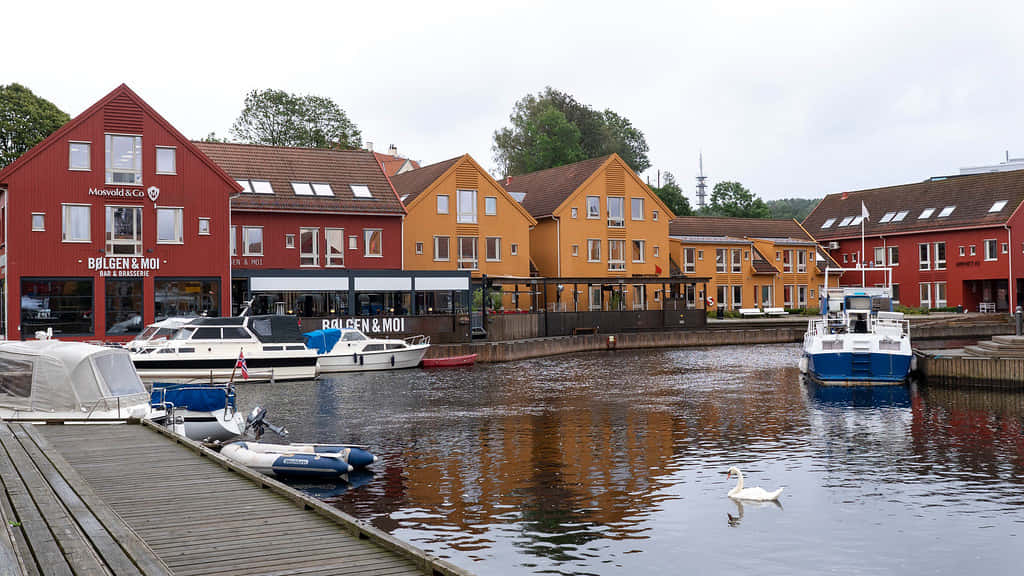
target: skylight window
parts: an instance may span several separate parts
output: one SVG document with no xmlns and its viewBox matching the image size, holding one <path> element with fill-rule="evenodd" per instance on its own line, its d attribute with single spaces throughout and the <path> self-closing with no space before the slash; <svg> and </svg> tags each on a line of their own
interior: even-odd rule
<svg viewBox="0 0 1024 576">
<path fill-rule="evenodd" d="M 853 219 L 855 217 L 849 216 L 847 216 L 840 222 L 839 227 L 843 227 L 849 225 Z"/>
<path fill-rule="evenodd" d="M 1006 206 L 1007 202 L 1006 200 L 1002 200 L 995 202 L 992 206 L 988 211 L 989 213 L 999 212 Z"/>
<path fill-rule="evenodd" d="M 516 202 L 521 203 L 525 197 L 527 193 L 517 192 L 512 192 L 511 195 Z"/>
<path fill-rule="evenodd" d="M 362 198 L 372 198 L 372 195 L 368 187 L 364 185 L 360 185 L 352 184 L 350 187 L 355 197 Z"/>
<path fill-rule="evenodd" d="M 273 194 L 274 192 L 272 187 L 269 181 L 263 180 L 252 180 L 251 183 L 253 192 L 257 194 Z"/>
<path fill-rule="evenodd" d="M 899 222 L 904 220 L 905 218 L 909 213 L 910 212 L 905 210 L 899 212 L 893 217 L 892 222 Z"/>
<path fill-rule="evenodd" d="M 824 229 L 828 228 L 832 226 L 836 220 L 836 218 L 829 218 L 822 224 L 821 228 Z"/>
<path fill-rule="evenodd" d="M 955 205 L 953 206 L 945 206 L 939 214 L 938 217 L 941 218 L 947 217 L 952 214 L 956 207 Z"/>
<path fill-rule="evenodd" d="M 934 208 L 928 208 L 924 210 L 921 213 L 918 218 L 921 219 L 927 219 L 931 217 L 935 210 Z"/>
<path fill-rule="evenodd" d="M 863 220 L 865 218 L 861 215 L 857 215 L 850 223 L 850 225 L 856 225 L 860 224 Z"/>
<path fill-rule="evenodd" d="M 314 195 L 313 189 L 308 182 L 290 182 L 291 185 L 295 194 L 297 195 L 310 196 Z"/>
<path fill-rule="evenodd" d="M 896 214 L 896 212 L 886 212 L 879 221 L 881 223 L 887 223 L 891 221 Z"/>
<path fill-rule="evenodd" d="M 332 187 L 329 183 L 312 183 L 311 185 L 315 195 L 320 196 L 332 196 L 334 195 Z"/>
<path fill-rule="evenodd" d="M 249 181 L 247 180 L 235 180 L 243 189 L 243 193 L 252 193 L 253 191 Z"/>
</svg>

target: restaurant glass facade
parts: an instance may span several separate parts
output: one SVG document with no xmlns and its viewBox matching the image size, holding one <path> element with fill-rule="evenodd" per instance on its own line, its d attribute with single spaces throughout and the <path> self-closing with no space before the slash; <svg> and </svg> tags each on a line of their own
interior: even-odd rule
<svg viewBox="0 0 1024 576">
<path fill-rule="evenodd" d="M 159 321 L 169 317 L 220 316 L 220 280 L 216 278 L 156 278 L 154 282 L 155 290 L 155 320 Z"/>
<path fill-rule="evenodd" d="M 37 330 L 45 330 L 52 326 L 54 335 L 71 336 L 93 335 L 93 294 L 94 280 L 90 278 L 42 278 L 22 277 L 21 282 L 21 338 L 33 338 Z"/>
<path fill-rule="evenodd" d="M 142 278 L 132 279 L 123 279 L 105 278 L 106 334 L 119 336 L 137 334 L 144 328 L 143 315 L 143 282 Z"/>
</svg>

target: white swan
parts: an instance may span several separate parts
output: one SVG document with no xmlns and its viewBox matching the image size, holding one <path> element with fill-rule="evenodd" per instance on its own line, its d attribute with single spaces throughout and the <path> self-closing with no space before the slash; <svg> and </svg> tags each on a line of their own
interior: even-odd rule
<svg viewBox="0 0 1024 576">
<path fill-rule="evenodd" d="M 784 488 L 780 488 L 773 492 L 769 492 L 760 487 L 744 488 L 744 481 L 742 472 L 736 467 L 730 467 L 727 478 L 731 478 L 734 473 L 738 476 L 738 481 L 736 486 L 728 492 L 728 497 L 739 500 L 766 501 L 772 501 L 777 500 Z"/>
</svg>

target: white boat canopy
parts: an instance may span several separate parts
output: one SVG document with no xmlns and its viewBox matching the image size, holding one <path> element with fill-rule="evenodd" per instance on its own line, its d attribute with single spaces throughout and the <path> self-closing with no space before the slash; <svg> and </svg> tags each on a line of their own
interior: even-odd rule
<svg viewBox="0 0 1024 576">
<path fill-rule="evenodd" d="M 0 407 L 17 411 L 89 413 L 95 411 L 117 410 L 148 403 L 149 396 L 132 363 L 128 351 L 76 342 L 49 340 L 15 341 L 0 343 Z"/>
</svg>

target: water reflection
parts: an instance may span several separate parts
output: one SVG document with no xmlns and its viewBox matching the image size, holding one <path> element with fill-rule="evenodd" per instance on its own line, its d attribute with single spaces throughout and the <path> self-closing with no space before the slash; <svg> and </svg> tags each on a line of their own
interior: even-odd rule
<svg viewBox="0 0 1024 576">
<path fill-rule="evenodd" d="M 777 500 L 761 502 L 751 501 L 746 501 L 731 499 L 736 509 L 736 514 L 734 515 L 727 512 L 727 524 L 731 527 L 739 527 L 744 517 L 745 509 L 771 509 L 784 510 L 781 502 Z"/>
<path fill-rule="evenodd" d="M 819 573 L 823 565 L 840 572 L 888 572 L 904 569 L 907 550 L 924 551 L 913 572 L 948 571 L 963 553 L 974 559 L 970 567 L 1002 573 L 1019 530 L 1024 506 L 1020 490 L 1024 412 L 1020 395 L 961 392 L 911 386 L 858 389 L 821 388 L 803 384 L 795 367 L 799 346 L 759 346 L 583 354 L 453 371 L 415 371 L 351 375 L 309 383 L 245 386 L 238 392 L 242 405 L 267 404 L 274 422 L 287 425 L 295 441 L 365 443 L 381 457 L 372 480 L 358 488 L 327 489 L 322 497 L 347 512 L 479 573 L 601 573 L 625 570 L 656 572 L 749 570 L 761 574 Z M 762 485 L 786 488 L 779 508 L 730 502 L 724 471 L 736 464 Z M 744 529 L 744 554 L 735 554 L 735 527 Z"/>
</svg>

